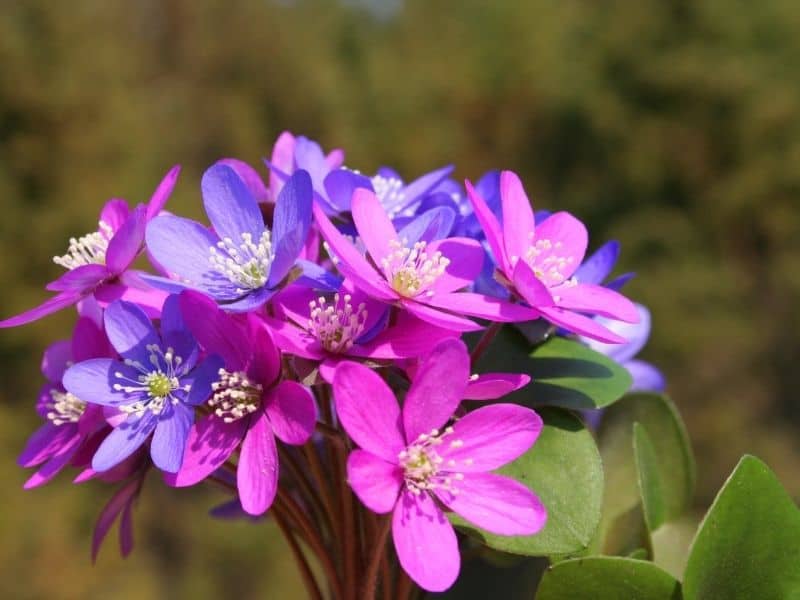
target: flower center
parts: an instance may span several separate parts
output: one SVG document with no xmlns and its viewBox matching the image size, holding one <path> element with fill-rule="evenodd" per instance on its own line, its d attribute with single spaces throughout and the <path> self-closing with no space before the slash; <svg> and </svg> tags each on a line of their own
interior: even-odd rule
<svg viewBox="0 0 800 600">
<path fill-rule="evenodd" d="M 49 392 L 52 400 L 45 405 L 49 410 L 46 416 L 54 425 L 62 425 L 68 423 L 76 423 L 83 414 L 86 408 L 86 403 L 70 393 L 54 389 Z"/>
<path fill-rule="evenodd" d="M 232 239 L 227 237 L 219 241 L 216 246 L 210 248 L 210 264 L 213 269 L 221 274 L 238 286 L 236 292 L 242 294 L 263 287 L 267 281 L 274 256 L 270 232 L 265 229 L 257 243 L 253 241 L 252 234 L 246 232 L 241 234 L 241 241 L 237 244 Z"/>
<path fill-rule="evenodd" d="M 168 402 L 178 404 L 181 400 L 173 394 L 179 390 L 188 392 L 191 386 L 189 384 L 182 386 L 180 379 L 183 361 L 182 357 L 175 355 L 173 348 L 168 347 L 165 353 L 156 343 L 147 346 L 150 365 L 145 366 L 141 362 L 126 358 L 124 362 L 127 366 L 134 368 L 139 374 L 135 379 L 127 377 L 124 373 L 118 371 L 114 373 L 115 378 L 125 382 L 112 385 L 114 390 L 138 395 L 141 399 L 129 404 L 119 405 L 119 410 L 123 412 L 141 417 L 147 410 L 157 415 L 161 413 Z"/>
<path fill-rule="evenodd" d="M 533 240 L 533 232 L 530 236 L 532 243 L 525 254 L 524 259 L 529 265 L 538 279 L 548 287 L 553 287 L 564 283 L 568 278 L 567 274 L 574 271 L 573 265 L 575 261 L 575 256 L 563 254 L 563 243 L 559 241 L 553 242 L 548 239 Z M 512 258 L 513 263 L 517 261 Z"/>
<path fill-rule="evenodd" d="M 405 297 L 415 297 L 421 292 L 427 289 L 442 275 L 449 264 L 450 260 L 437 251 L 430 255 L 426 252 L 426 241 L 416 242 L 410 249 L 398 241 L 394 240 L 389 243 L 393 250 L 390 255 L 380 260 L 387 278 L 396 292 Z"/>
<path fill-rule="evenodd" d="M 442 490 L 455 495 L 459 490 L 453 483 L 463 479 L 463 474 L 457 471 L 457 464 L 455 460 L 445 460 L 437 450 L 445 443 L 445 438 L 454 434 L 453 426 L 448 426 L 441 432 L 435 428 L 428 434 L 422 434 L 410 445 L 398 454 L 399 463 L 404 472 L 404 480 L 407 488 L 411 493 L 418 495 L 424 491 Z M 454 439 L 448 442 L 450 448 L 458 448 L 464 443 L 460 440 Z M 466 463 L 470 463 L 469 458 Z"/>
<path fill-rule="evenodd" d="M 377 175 L 371 178 L 371 182 L 375 193 L 380 202 L 388 214 L 391 219 L 399 212 L 397 205 L 401 204 L 405 199 L 405 195 L 403 191 L 403 183 L 400 179 L 393 177 L 385 177 L 381 175 Z"/>
<path fill-rule="evenodd" d="M 53 262 L 69 270 L 82 266 L 93 264 L 105 264 L 107 248 L 113 232 L 110 226 L 101 220 L 98 224 L 98 231 L 87 234 L 79 238 L 70 238 L 67 253 L 61 256 L 53 256 Z"/>
<path fill-rule="evenodd" d="M 219 373 L 220 379 L 212 384 L 214 393 L 207 404 L 214 409 L 214 414 L 225 422 L 230 423 L 256 411 L 260 404 L 263 388 L 260 384 L 250 381 L 245 373 L 240 371 L 232 372 L 220 368 Z"/>
<path fill-rule="evenodd" d="M 341 297 L 337 292 L 334 296 L 333 304 L 328 305 L 325 297 L 321 296 L 316 300 L 309 303 L 310 309 L 310 317 L 308 323 L 308 329 L 319 341 L 325 350 L 335 353 L 345 352 L 351 348 L 354 342 L 363 332 L 368 314 L 363 302 L 354 310 L 351 303 L 352 297 L 348 293 Z"/>
</svg>

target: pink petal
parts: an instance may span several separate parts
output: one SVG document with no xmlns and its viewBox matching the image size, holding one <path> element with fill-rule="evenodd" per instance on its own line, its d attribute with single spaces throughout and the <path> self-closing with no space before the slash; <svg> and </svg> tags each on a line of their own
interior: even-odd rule
<svg viewBox="0 0 800 600">
<path fill-rule="evenodd" d="M 513 273 L 513 282 L 517 291 L 524 299 L 529 304 L 535 308 L 554 305 L 554 301 L 546 285 L 539 280 L 529 265 L 525 261 L 521 260 L 516 263 Z"/>
<path fill-rule="evenodd" d="M 347 463 L 347 476 L 348 482 L 357 496 L 370 510 L 379 514 L 390 512 L 395 506 L 403 480 L 402 472 L 397 463 L 391 463 L 363 450 L 355 450 L 350 453 Z"/>
<path fill-rule="evenodd" d="M 425 590 L 433 592 L 443 591 L 450 587 L 457 579 L 460 568 L 460 558 L 457 539 L 452 526 L 430 496 L 424 493 L 417 496 L 406 490 L 402 494 L 393 514 L 392 523 L 392 530 L 394 545 L 401 566 L 416 583 Z"/>
<path fill-rule="evenodd" d="M 244 368 L 252 353 L 245 327 L 237 320 L 219 308 L 215 301 L 201 292 L 190 290 L 184 290 L 179 297 L 179 304 L 184 321 L 189 330 L 203 349 L 210 353 L 219 355 L 225 362 L 226 368 L 231 371 L 237 371 Z"/>
<path fill-rule="evenodd" d="M 460 313 L 497 322 L 526 322 L 540 317 L 539 313 L 533 308 L 520 304 L 516 304 L 491 296 L 469 292 L 456 292 L 454 293 L 436 293 L 427 300 L 430 305 L 457 313 Z"/>
<path fill-rule="evenodd" d="M 453 484 L 459 493 L 437 492 L 439 499 L 452 510 L 467 520 L 481 528 L 498 535 L 531 535 L 537 533 L 544 527 L 547 517 L 547 511 L 536 495 L 524 485 L 514 479 L 490 473 L 467 473 L 463 479 Z"/>
<path fill-rule="evenodd" d="M 545 319 L 556 325 L 560 326 L 570 331 L 602 342 L 615 344 L 624 343 L 626 340 L 607 328 L 603 326 L 593 319 L 575 312 L 556 307 L 540 307 L 539 311 Z"/>
<path fill-rule="evenodd" d="M 502 205 L 503 225 L 503 236 L 506 253 L 509 263 L 513 264 L 517 258 L 522 260 L 532 243 L 531 235 L 534 231 L 534 217 L 532 207 L 519 178 L 516 174 L 510 171 L 502 171 L 500 178 L 500 192 Z"/>
<path fill-rule="evenodd" d="M 443 444 L 438 447 L 439 454 L 452 471 L 473 473 L 494 470 L 512 461 L 528 450 L 534 444 L 542 429 L 542 420 L 532 409 L 513 404 L 495 404 L 480 408 L 467 414 L 453 425 L 453 433 L 445 438 Z"/>
<path fill-rule="evenodd" d="M 82 440 L 82 436 L 76 435 L 55 455 L 50 458 L 42 467 L 27 480 L 23 486 L 24 489 L 32 489 L 48 482 L 60 472 L 70 461 L 77 451 Z"/>
<path fill-rule="evenodd" d="M 374 192 L 363 188 L 356 188 L 352 198 L 352 216 L 360 238 L 364 243 L 375 264 L 380 265 L 382 260 L 392 254 L 395 250 L 391 243 L 398 241 L 397 233 L 388 216 Z"/>
<path fill-rule="evenodd" d="M 400 312 L 393 325 L 375 337 L 372 341 L 360 346 L 354 346 L 351 353 L 374 358 L 386 359 L 405 358 L 415 358 L 427 354 L 436 345 L 443 340 L 459 336 L 455 331 L 438 327 L 419 319 L 409 312 Z"/>
<path fill-rule="evenodd" d="M 294 153 L 296 140 L 294 135 L 287 131 L 283 131 L 279 136 L 274 145 L 269 163 L 284 173 L 290 174 L 294 168 Z M 269 180 L 270 190 L 274 201 L 283 185 L 283 179 L 271 171 Z"/>
<path fill-rule="evenodd" d="M 476 331 L 482 329 L 480 325 L 464 317 L 459 316 L 420 302 L 408 300 L 402 302 L 403 307 L 418 318 L 440 328 L 458 332 L 471 331 Z"/>
<path fill-rule="evenodd" d="M 237 470 L 237 483 L 241 502 L 243 510 L 252 515 L 261 515 L 271 506 L 277 491 L 278 481 L 278 458 L 275 440 L 269 420 L 263 411 L 258 411 L 251 416 L 251 424 L 242 444 Z"/>
<path fill-rule="evenodd" d="M 265 410 L 269 418 L 274 434 L 285 443 L 295 445 L 302 445 L 309 440 L 315 428 L 317 413 L 314 401 L 309 391 L 297 382 L 284 380 L 266 394 L 264 398 Z"/>
<path fill-rule="evenodd" d="M 57 426 L 48 420 L 37 429 L 29 438 L 17 462 L 21 467 L 31 467 L 39 465 L 58 453 L 64 446 L 68 444 L 71 438 L 77 434 L 77 428 L 69 425 Z"/>
<path fill-rule="evenodd" d="M 159 215 L 172 193 L 176 184 L 181 169 L 180 165 L 174 165 L 167 173 L 158 185 L 151 197 L 147 205 L 146 217 L 147 221 Z"/>
<path fill-rule="evenodd" d="M 570 258 L 571 262 L 560 271 L 565 279 L 570 277 L 580 265 L 584 258 L 588 242 L 588 233 L 584 224 L 568 212 L 557 212 L 548 217 L 537 227 L 535 241 L 548 240 L 553 244 L 549 250 L 543 250 L 535 259 L 535 264 L 540 265 L 550 256 Z M 560 246 L 556 247 L 557 242 Z"/>
<path fill-rule="evenodd" d="M 297 326 L 285 320 L 280 320 L 267 317 L 261 317 L 269 327 L 276 345 L 281 351 L 305 358 L 316 360 L 320 360 L 325 357 L 326 353 L 322 350 L 320 345 L 316 338 Z"/>
<path fill-rule="evenodd" d="M 579 284 L 572 286 L 561 286 L 551 289 L 557 304 L 561 308 L 594 314 L 631 323 L 639 322 L 639 313 L 634 303 L 621 294 L 608 288 L 591 284 Z"/>
<path fill-rule="evenodd" d="M 405 400 L 403 410 L 403 422 L 408 442 L 413 442 L 421 434 L 429 434 L 431 430 L 440 428 L 454 413 L 464 393 L 469 376 L 470 362 L 467 346 L 460 339 L 450 339 L 442 342 L 434 348 L 432 352 L 425 357 L 418 368 Z"/>
<path fill-rule="evenodd" d="M 70 361 L 73 361 L 72 340 L 60 340 L 53 343 L 46 348 L 41 363 L 41 371 L 48 381 L 52 383 L 60 384 L 63 375 L 69 365 Z"/>
<path fill-rule="evenodd" d="M 406 446 L 400 423 L 400 409 L 392 391 L 382 378 L 369 368 L 353 362 L 343 362 L 338 366 L 334 376 L 333 392 L 337 414 L 345 430 L 357 445 L 375 455 L 392 462 L 396 461 L 399 453 Z"/>
<path fill-rule="evenodd" d="M 530 383 L 530 376 L 525 374 L 507 373 L 487 373 L 480 375 L 476 378 L 470 380 L 467 386 L 463 399 L 468 400 L 487 400 L 499 398 L 519 389 Z"/>
<path fill-rule="evenodd" d="M 510 277 L 511 269 L 510 265 L 505 253 L 503 238 L 499 222 L 494 214 L 488 206 L 483 198 L 481 198 L 469 181 L 465 181 L 466 190 L 476 216 L 485 234 L 493 255 L 494 259 L 500 268 Z"/>
<path fill-rule="evenodd" d="M 117 231 L 127 219 L 130 213 L 130 209 L 126 200 L 115 198 L 108 201 L 103 207 L 100 214 L 100 220 L 110 226 L 113 232 Z"/>
<path fill-rule="evenodd" d="M 265 386 L 271 385 L 280 375 L 281 363 L 280 354 L 267 326 L 262 319 L 251 313 L 247 316 L 250 329 L 250 350 L 252 354 L 251 362 L 247 370 L 248 374 L 255 380 Z"/>
<path fill-rule="evenodd" d="M 445 240 L 433 241 L 426 250 L 429 256 L 438 250 L 450 261 L 443 274 L 437 278 L 432 288 L 436 293 L 445 292 L 443 293 L 459 290 L 471 284 L 481 272 L 485 253 L 479 242 L 468 238 L 450 238 Z"/>
</svg>

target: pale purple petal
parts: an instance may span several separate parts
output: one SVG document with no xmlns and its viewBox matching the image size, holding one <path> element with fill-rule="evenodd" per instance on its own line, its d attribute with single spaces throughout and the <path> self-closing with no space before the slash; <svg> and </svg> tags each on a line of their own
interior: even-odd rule
<svg viewBox="0 0 800 600">
<path fill-rule="evenodd" d="M 257 203 L 247 187 L 234 170 L 227 166 L 218 163 L 207 169 L 202 178 L 201 185 L 204 207 L 216 233 L 221 239 L 229 238 L 237 245 L 242 242 L 242 233 L 249 233 L 256 245 L 265 229 L 262 215 Z"/>
<path fill-rule="evenodd" d="M 453 528 L 443 513 L 428 494 L 414 495 L 406 490 L 402 494 L 393 514 L 392 523 L 392 530 L 394 545 L 401 566 L 416 583 L 425 590 L 433 592 L 443 591 L 450 587 L 457 579 L 460 568 L 460 558 L 457 539 Z"/>
<path fill-rule="evenodd" d="M 113 385 L 121 380 L 115 376 L 118 371 L 126 378 L 131 378 L 135 381 L 139 373 L 134 369 L 118 361 L 107 358 L 98 358 L 81 362 L 67 369 L 63 378 L 63 384 L 67 391 L 87 402 L 109 406 L 116 406 L 131 402 L 133 398 L 121 391 L 114 390 Z"/>
<path fill-rule="evenodd" d="M 166 204 L 174 189 L 181 171 L 180 165 L 174 165 L 167 173 L 158 185 L 151 197 L 147 205 L 146 214 L 146 220 L 148 221 L 159 215 Z"/>
<path fill-rule="evenodd" d="M 404 402 L 403 411 L 403 422 L 407 440 L 410 444 L 422 434 L 430 434 L 431 430 L 440 428 L 454 413 L 463 396 L 470 373 L 470 361 L 467 347 L 461 340 L 453 338 L 440 343 L 423 359 L 417 370 Z"/>
<path fill-rule="evenodd" d="M 609 343 L 624 343 L 625 339 L 601 325 L 595 320 L 578 313 L 556 307 L 539 307 L 539 311 L 545 319 L 574 333 L 604 342 Z"/>
<path fill-rule="evenodd" d="M 404 187 L 403 192 L 403 197 L 404 201 L 393 207 L 397 210 L 401 210 L 410 205 L 428 192 L 432 190 L 452 173 L 454 168 L 451 164 L 433 171 L 425 174 L 416 179 Z"/>
<path fill-rule="evenodd" d="M 233 169 L 246 186 L 255 200 L 260 203 L 265 202 L 270 199 L 269 193 L 259 173 L 252 167 L 248 164 L 240 160 L 231 158 L 218 160 L 216 164 L 221 164 Z"/>
<path fill-rule="evenodd" d="M 323 291 L 336 291 L 341 285 L 343 279 L 331 273 L 322 267 L 308 260 L 302 259 L 298 259 L 295 265 L 303 271 L 295 281 L 296 284 Z"/>
<path fill-rule="evenodd" d="M 193 406 L 198 406 L 204 402 L 211 396 L 213 383 L 219 379 L 219 371 L 225 364 L 222 358 L 215 354 L 208 357 L 191 372 L 191 387 L 185 399 L 186 404 Z"/>
<path fill-rule="evenodd" d="M 509 373 L 484 373 L 475 378 L 471 378 L 467 386 L 463 399 L 468 400 L 489 400 L 499 398 L 519 389 L 530 383 L 530 376 L 525 374 Z"/>
<path fill-rule="evenodd" d="M 596 321 L 610 330 L 624 338 L 626 342 L 622 344 L 607 344 L 587 338 L 581 340 L 593 349 L 610 357 L 619 363 L 624 363 L 630 360 L 639 353 L 646 343 L 649 337 L 651 328 L 651 316 L 649 310 L 641 304 L 636 304 L 639 318 L 638 323 L 628 323 L 603 317 L 596 317 Z"/>
<path fill-rule="evenodd" d="M 151 446 L 151 456 L 156 467 L 166 472 L 175 473 L 180 469 L 189 432 L 194 420 L 194 409 L 181 403 L 167 405 L 160 416 L 159 421 L 155 429 Z"/>
<path fill-rule="evenodd" d="M 267 393 L 264 397 L 264 409 L 268 417 L 275 435 L 284 443 L 294 445 L 302 445 L 309 440 L 315 428 L 317 413 L 314 401 L 309 391 L 297 382 L 285 380 L 281 382 Z"/>
<path fill-rule="evenodd" d="M 242 443 L 239 461 L 237 468 L 237 483 L 243 510 L 252 515 L 259 515 L 265 512 L 271 505 L 277 491 L 278 481 L 278 459 L 275 439 L 268 418 L 264 412 L 259 411 L 251 416 L 251 423 Z"/>
<path fill-rule="evenodd" d="M 469 292 L 459 292 L 455 293 L 436 293 L 427 300 L 430 305 L 457 313 L 485 319 L 497 322 L 524 322 L 539 318 L 539 314 L 536 310 L 522 304 L 515 304 L 505 300 L 486 295 Z"/>
<path fill-rule="evenodd" d="M 591 284 L 579 284 L 577 285 L 564 285 L 551 289 L 553 295 L 557 305 L 562 308 L 594 314 L 631 323 L 637 323 L 639 319 L 639 313 L 633 303 L 621 294 L 605 287 Z"/>
<path fill-rule="evenodd" d="M 0 321 L 0 328 L 4 328 L 13 327 L 29 323 L 56 312 L 68 306 L 75 304 L 81 297 L 82 293 L 69 291 L 61 293 L 47 300 L 38 306 L 22 313 L 4 320 Z"/>
<path fill-rule="evenodd" d="M 272 239 L 275 250 L 274 260 L 271 265 L 267 286 L 271 288 L 276 286 L 286 275 L 299 257 L 308 234 L 312 219 L 313 191 L 309 174 L 299 169 L 290 178 L 283 187 L 276 201 L 273 219 Z"/>
<path fill-rule="evenodd" d="M 379 375 L 365 366 L 351 362 L 343 362 L 338 367 L 334 376 L 333 391 L 337 414 L 344 429 L 357 445 L 375 455 L 390 461 L 396 461 L 399 453 L 406 445 L 401 427 L 399 406 L 390 388 Z"/>
<path fill-rule="evenodd" d="M 503 236 L 506 254 L 511 264 L 517 259 L 522 260 L 532 243 L 530 235 L 534 232 L 534 217 L 532 207 L 519 178 L 516 174 L 510 171 L 503 171 L 500 176 L 500 192 L 502 205 L 503 225 Z"/>
<path fill-rule="evenodd" d="M 419 241 L 429 242 L 446 237 L 452 231 L 456 216 L 456 212 L 448 206 L 436 206 L 425 211 L 412 220 L 398 232 L 397 237 L 409 246 Z"/>
<path fill-rule="evenodd" d="M 632 376 L 633 382 L 630 391 L 646 391 L 663 392 L 666 387 L 666 378 L 656 367 L 649 363 L 639 360 L 630 360 L 623 365 Z"/>
<path fill-rule="evenodd" d="M 333 208 L 340 212 L 350 211 L 351 206 L 351 202 L 355 189 L 365 189 L 372 190 L 372 185 L 369 178 L 348 169 L 337 169 L 328 174 L 324 180 L 324 186 L 329 202 Z"/>
<path fill-rule="evenodd" d="M 114 274 L 119 274 L 126 270 L 135 259 L 141 250 L 144 241 L 146 220 L 146 209 L 145 205 L 139 205 L 114 235 L 109 242 L 106 254 L 106 264 L 109 271 Z"/>
<path fill-rule="evenodd" d="M 620 251 L 620 244 L 615 239 L 605 243 L 580 265 L 580 267 L 575 271 L 574 276 L 579 283 L 601 284 L 610 274 L 614 267 L 618 259 Z"/>
<path fill-rule="evenodd" d="M 445 438 L 438 451 L 447 464 L 451 464 L 453 471 L 474 473 L 494 470 L 512 461 L 525 452 L 534 444 L 540 433 L 543 425 L 540 417 L 531 409 L 513 404 L 493 404 L 478 409 L 469 413 L 454 423 L 452 434 Z"/>
<path fill-rule="evenodd" d="M 291 173 L 294 167 L 295 136 L 288 131 L 284 131 L 279 136 L 274 145 L 270 160 L 270 164 L 280 170 L 284 173 Z M 269 186 L 274 198 L 280 192 L 284 179 L 270 171 Z"/>
<path fill-rule="evenodd" d="M 361 501 L 372 511 L 379 514 L 383 514 L 391 511 L 397 502 L 400 489 L 403 483 L 403 474 L 397 463 L 390 463 L 364 450 L 355 450 L 350 453 L 347 462 L 347 479 L 350 486 Z"/>
<path fill-rule="evenodd" d="M 64 373 L 69 363 L 73 361 L 72 344 L 72 340 L 60 340 L 51 344 L 44 352 L 41 364 L 41 371 L 50 383 L 60 383 Z"/>
<path fill-rule="evenodd" d="M 391 244 L 398 242 L 397 233 L 388 216 L 374 192 L 362 188 L 355 191 L 352 201 L 352 211 L 353 219 L 359 235 L 375 264 L 380 265 L 382 260 L 392 254 L 397 248 Z"/>
<path fill-rule="evenodd" d="M 243 313 L 250 312 L 260 307 L 264 304 L 271 298 L 275 291 L 264 287 L 252 291 L 237 299 L 223 302 L 222 306 L 226 311 L 236 313 Z"/>
<path fill-rule="evenodd" d="M 483 230 L 495 261 L 501 269 L 510 277 L 512 269 L 507 258 L 503 241 L 503 235 L 497 218 L 481 196 L 475 190 L 469 181 L 465 181 L 465 186 L 475 214 Z"/>
<path fill-rule="evenodd" d="M 134 304 L 124 301 L 116 301 L 109 305 L 105 312 L 104 317 L 105 330 L 112 345 L 123 359 L 131 359 L 146 365 L 149 361 L 150 353 L 146 347 L 152 345 L 160 346 L 161 341 L 150 320 L 141 308 Z"/>
<path fill-rule="evenodd" d="M 127 458 L 143 444 L 155 427 L 158 421 L 158 417 L 148 410 L 141 418 L 129 417 L 127 421 L 117 426 L 103 441 L 92 459 L 92 469 L 99 472 L 106 471 L 117 465 Z"/>
<path fill-rule="evenodd" d="M 168 215 L 155 218 L 148 224 L 145 237 L 148 250 L 159 264 L 171 274 L 196 285 L 203 285 L 208 276 L 210 253 L 210 249 L 216 246 L 218 238 L 204 226 L 188 219 Z"/>
<path fill-rule="evenodd" d="M 535 241 L 548 240 L 552 243 L 550 248 L 542 249 L 535 259 L 535 263 L 541 265 L 551 256 L 572 259 L 559 271 L 565 279 L 570 277 L 580 265 L 584 257 L 588 243 L 588 233 L 584 224 L 568 212 L 558 212 L 551 215 L 537 226 Z"/>
<path fill-rule="evenodd" d="M 468 238 L 451 238 L 431 243 L 426 250 L 429 257 L 438 251 L 450 261 L 445 270 L 435 281 L 432 287 L 436 294 L 451 292 L 464 288 L 471 284 L 481 272 L 485 253 L 479 242 Z"/>
<path fill-rule="evenodd" d="M 490 473 L 466 473 L 463 479 L 453 484 L 458 491 L 456 495 L 444 491 L 436 494 L 444 504 L 471 523 L 494 534 L 511 536 L 536 534 L 543 528 L 547 519 L 547 511 L 536 495 L 524 485 L 514 479 Z"/>
</svg>

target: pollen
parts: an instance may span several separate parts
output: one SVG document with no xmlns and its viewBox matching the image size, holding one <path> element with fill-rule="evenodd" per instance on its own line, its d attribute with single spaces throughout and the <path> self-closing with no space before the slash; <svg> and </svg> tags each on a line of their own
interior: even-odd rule
<svg viewBox="0 0 800 600">
<path fill-rule="evenodd" d="M 553 287 L 568 281 L 567 273 L 574 271 L 575 256 L 564 254 L 563 243 L 559 241 L 554 242 L 548 239 L 533 240 L 533 232 L 530 236 L 532 243 L 526 251 L 524 258 L 539 280 L 548 287 Z"/>
<path fill-rule="evenodd" d="M 134 379 L 119 371 L 114 373 L 114 377 L 122 382 L 113 384 L 113 390 L 136 397 L 135 401 L 125 404 L 121 404 L 117 407 L 123 412 L 140 416 L 149 411 L 157 415 L 161 414 L 168 403 L 175 404 L 181 402 L 175 393 L 179 391 L 188 392 L 191 385 L 182 385 L 180 378 L 183 371 L 183 358 L 176 355 L 174 349 L 169 346 L 165 351 L 155 343 L 147 346 L 149 365 L 132 359 L 125 359 L 124 364 L 133 369 L 138 373 Z"/>
<path fill-rule="evenodd" d="M 423 433 L 410 445 L 398 454 L 399 463 L 404 473 L 404 481 L 407 489 L 414 495 L 437 490 L 447 492 L 455 496 L 459 493 L 457 482 L 463 480 L 463 475 L 458 469 L 458 461 L 451 459 L 446 460 L 442 455 L 446 456 L 446 452 L 440 452 L 441 448 L 454 449 L 463 446 L 463 441 L 459 439 L 453 439 L 454 429 L 451 425 L 440 431 L 435 429 L 428 433 Z M 470 459 L 461 461 L 466 465 L 472 463 Z M 450 438 L 447 442 L 445 438 Z"/>
<path fill-rule="evenodd" d="M 98 224 L 98 230 L 78 238 L 70 238 L 67 253 L 61 256 L 54 256 L 52 262 L 69 270 L 82 266 L 94 264 L 104 265 L 109 242 L 113 234 L 111 227 L 101 220 Z"/>
<path fill-rule="evenodd" d="M 316 300 L 309 302 L 310 316 L 308 323 L 308 329 L 319 341 L 325 350 L 334 353 L 342 353 L 348 351 L 364 330 L 368 314 L 364 303 L 360 303 L 354 310 L 352 303 L 352 296 L 348 294 L 341 295 L 337 293 L 333 298 L 333 302 L 329 304 L 325 297 L 321 296 Z"/>
<path fill-rule="evenodd" d="M 219 369 L 219 379 L 212 384 L 213 395 L 207 404 L 214 410 L 214 414 L 226 423 L 231 423 L 255 412 L 260 405 L 263 388 L 260 384 L 251 381 L 245 373 L 240 371 L 230 372 L 224 369 Z"/>
<path fill-rule="evenodd" d="M 445 271 L 450 262 L 439 250 L 430 255 L 427 250 L 427 244 L 423 241 L 417 242 L 410 248 L 395 239 L 389 243 L 393 251 L 380 261 L 387 279 L 398 294 L 405 297 L 412 298 L 429 289 L 433 284 Z"/>
<path fill-rule="evenodd" d="M 85 411 L 87 404 L 69 392 L 64 392 L 54 389 L 50 391 L 51 401 L 46 404 L 48 411 L 46 417 L 55 425 L 61 425 L 69 423 L 77 423 Z"/>
<path fill-rule="evenodd" d="M 270 232 L 265 230 L 258 241 L 254 241 L 251 233 L 246 232 L 241 234 L 241 240 L 236 242 L 227 236 L 209 249 L 210 255 L 209 261 L 212 268 L 237 286 L 237 293 L 243 294 L 264 286 L 267 281 L 274 258 L 274 250 L 272 245 Z"/>
</svg>

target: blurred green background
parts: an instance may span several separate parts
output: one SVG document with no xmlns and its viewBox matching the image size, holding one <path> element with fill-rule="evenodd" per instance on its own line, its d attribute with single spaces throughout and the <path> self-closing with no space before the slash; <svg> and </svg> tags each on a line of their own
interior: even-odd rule
<svg viewBox="0 0 800 600">
<path fill-rule="evenodd" d="M 668 374 L 670 391 L 685 416 L 698 460 L 697 509 L 705 509 L 743 451 L 755 453 L 771 465 L 794 496 L 800 498 L 800 404 L 796 390 L 800 342 L 800 7 L 796 0 L 477 1 L 249 1 L 176 0 L 125 2 L 0 2 L 0 287 L 0 314 L 7 317 L 44 299 L 43 284 L 61 272 L 50 257 L 64 252 L 68 237 L 92 230 L 100 204 L 113 195 L 144 202 L 164 172 L 177 161 L 185 168 L 170 208 L 199 217 L 199 176 L 217 158 L 234 155 L 257 165 L 279 132 L 286 128 L 347 150 L 347 164 L 368 172 L 390 163 L 408 178 L 453 161 L 457 176 L 475 178 L 488 168 L 505 167 L 520 172 L 536 207 L 571 210 L 590 224 L 594 246 L 611 237 L 623 241 L 622 269 L 639 272 L 627 293 L 652 308 L 655 329 L 644 355 Z M 33 410 L 40 353 L 49 341 L 69 334 L 72 314 L 62 314 L 0 335 L 0 433 L 3 501 L 0 513 L 0 595 L 5 598 L 301 598 L 292 562 L 271 524 L 225 523 L 207 519 L 206 510 L 226 497 L 214 489 L 167 491 L 151 476 L 136 515 L 137 548 L 126 562 L 116 557 L 116 531 L 93 569 L 89 559 L 91 527 L 111 490 L 102 485 L 71 486 L 67 476 L 31 493 L 20 490 L 27 475 L 13 461 L 38 422 Z"/>
</svg>

